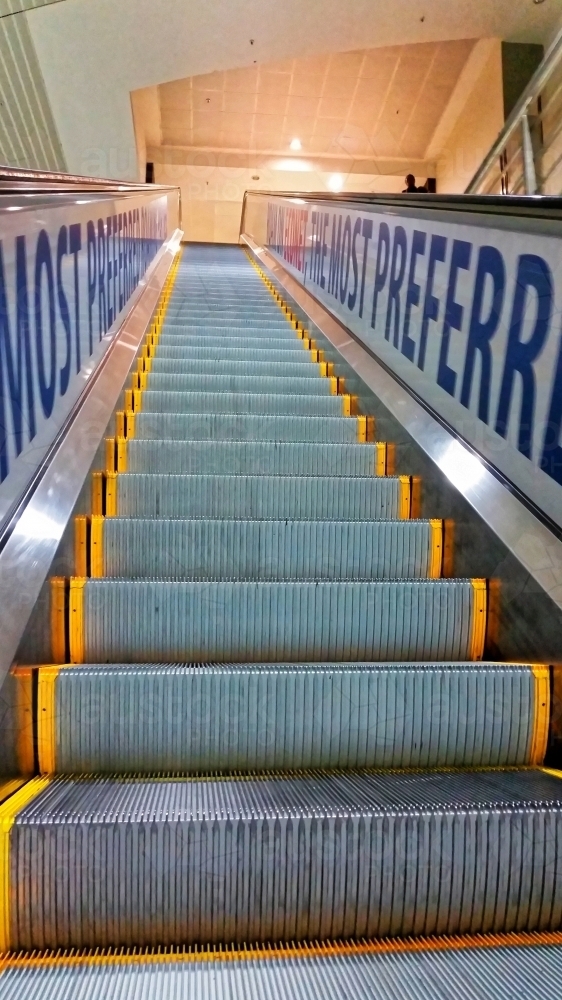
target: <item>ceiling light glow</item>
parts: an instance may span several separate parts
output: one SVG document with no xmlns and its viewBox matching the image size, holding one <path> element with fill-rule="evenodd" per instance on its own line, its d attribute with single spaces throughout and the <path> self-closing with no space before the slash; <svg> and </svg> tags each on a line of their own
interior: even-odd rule
<svg viewBox="0 0 562 1000">
<path fill-rule="evenodd" d="M 297 151 L 301 150 L 302 146 L 301 142 L 299 138 L 293 138 L 290 144 L 290 149 L 294 151 Z"/>
<path fill-rule="evenodd" d="M 342 175 L 338 174 L 334 174 L 329 178 L 328 183 L 328 188 L 335 193 L 337 193 L 341 191 L 344 185 L 344 179 Z"/>
</svg>

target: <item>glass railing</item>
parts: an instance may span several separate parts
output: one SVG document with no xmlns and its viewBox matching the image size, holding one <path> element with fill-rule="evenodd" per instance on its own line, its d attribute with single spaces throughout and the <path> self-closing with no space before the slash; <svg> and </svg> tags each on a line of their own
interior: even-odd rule
<svg viewBox="0 0 562 1000">
<path fill-rule="evenodd" d="M 546 54 L 544 59 L 513 111 L 497 139 L 467 189 L 466 194 L 534 195 L 538 194 L 558 196 L 562 194 L 562 30 Z"/>
</svg>

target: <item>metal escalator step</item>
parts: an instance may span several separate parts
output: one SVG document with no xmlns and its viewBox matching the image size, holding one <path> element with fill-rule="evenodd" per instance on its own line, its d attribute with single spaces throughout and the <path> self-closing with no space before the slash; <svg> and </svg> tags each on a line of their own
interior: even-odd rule
<svg viewBox="0 0 562 1000">
<path fill-rule="evenodd" d="M 103 559 L 99 564 L 100 571 L 91 575 L 115 578 L 184 580 L 188 579 L 287 580 L 313 580 L 426 579 L 440 576 L 443 544 L 442 522 L 417 521 L 319 522 L 311 521 L 193 520 L 130 519 L 109 517 L 100 522 L 97 545 L 101 544 Z"/>
<path fill-rule="evenodd" d="M 351 943 L 307 944 L 285 948 L 242 948 L 238 954 L 199 949 L 199 954 L 193 952 L 114 954 L 58 955 L 30 961 L 24 957 L 5 959 L 0 974 L 0 990 L 4 1000 L 68 1000 L 69 996 L 87 1000 L 132 1000 L 155 997 L 200 998 L 207 1000 L 245 1000 L 270 996 L 280 1000 L 347 1000 L 351 997 L 367 997 L 371 1000 L 451 1000 L 462 997 L 472 1000 L 509 1000 L 514 997 L 535 1000 L 556 996 L 562 974 L 562 949 L 560 934 L 483 936 L 472 941 L 464 937 L 453 941 L 403 942 L 396 941 Z"/>
<path fill-rule="evenodd" d="M 259 415 L 344 416 L 344 397 L 338 396 L 311 394 L 292 394 L 255 392 L 219 392 L 205 391 L 198 378 L 198 391 L 187 392 L 183 391 L 146 389 L 142 394 L 142 410 L 151 412 L 194 413 L 250 414 Z"/>
<path fill-rule="evenodd" d="M 332 394 L 332 380 L 328 378 L 291 377 L 275 376 L 217 374 L 213 375 L 194 375 L 154 374 L 148 373 L 147 378 L 147 389 L 155 391 L 168 391 L 228 393 L 302 395 L 313 395 L 328 396 Z"/>
<path fill-rule="evenodd" d="M 136 945 L 287 941 L 381 936 L 500 932 L 513 929 L 557 930 L 562 922 L 562 867 L 557 863 L 562 837 L 561 779 L 538 770 L 500 771 L 301 773 L 288 776 L 194 779 L 55 778 L 34 800 L 18 812 L 8 836 L 12 890 L 9 897 L 11 949 L 73 948 Z"/>
<path fill-rule="evenodd" d="M 295 331 L 289 322 L 282 317 L 268 320 L 244 321 L 239 320 L 229 321 L 210 316 L 207 323 L 197 319 L 191 320 L 182 314 L 174 318 L 173 314 L 167 313 L 162 329 L 167 332 L 177 332 L 219 335 L 226 339 L 232 336 L 239 336 L 254 337 L 258 339 L 267 339 L 269 332 L 276 337 L 287 337 L 293 344 L 298 342 Z"/>
<path fill-rule="evenodd" d="M 266 415 L 208 413 L 159 413 L 142 411 L 135 414 L 135 434 L 142 440 L 165 438 L 174 440 L 237 441 L 264 441 L 356 443 L 358 439 L 358 422 L 350 417 Z M 143 403 L 147 402 L 144 394 Z"/>
<path fill-rule="evenodd" d="M 189 346 L 189 340 L 186 346 L 168 346 L 160 341 L 157 348 L 156 359 L 203 360 L 218 362 L 226 360 L 279 361 L 301 365 L 307 365 L 311 363 L 310 353 L 301 346 L 293 349 L 289 348 L 283 351 L 282 358 L 278 356 L 277 348 L 265 346 L 258 348 L 252 347 L 218 346 L 214 347 L 204 346 Z"/>
<path fill-rule="evenodd" d="M 71 657 L 73 662 L 231 661 L 235 662 L 340 660 L 344 661 L 395 659 L 419 660 L 480 659 L 484 650 L 479 631 L 485 612 L 480 593 L 470 580 L 334 582 L 302 581 L 267 582 L 241 581 L 184 582 L 92 579 L 71 581 Z"/>
<path fill-rule="evenodd" d="M 125 473 L 116 476 L 116 514 L 123 517 L 190 518 L 230 518 L 314 520 L 377 520 L 396 519 L 410 516 L 402 514 L 404 482 L 397 477 L 335 478 L 324 477 L 224 476 L 138 475 Z"/>
<path fill-rule="evenodd" d="M 286 770 L 304 768 L 401 768 L 470 767 L 541 764 L 545 754 L 549 714 L 549 670 L 522 665 L 482 664 L 325 664 L 225 665 L 171 664 L 117 664 L 65 668 L 41 667 L 38 678 L 39 764 L 41 772 L 82 773 L 204 772 L 246 770 Z"/>
<path fill-rule="evenodd" d="M 361 444 L 270 442 L 151 440 L 142 440 L 135 437 L 127 441 L 127 471 L 135 473 L 251 475 L 314 476 L 369 476 L 385 470 L 384 445 L 368 443 Z"/>
<path fill-rule="evenodd" d="M 175 348 L 180 347 L 199 347 L 221 351 L 233 349 L 279 351 L 288 351 L 293 352 L 297 350 L 305 354 L 303 343 L 295 337 L 290 338 L 268 337 L 258 345 L 255 337 L 246 337 L 242 335 L 227 339 L 223 337 L 198 334 L 175 332 L 168 332 L 164 329 L 158 340 L 158 350 L 167 346 Z"/>
<path fill-rule="evenodd" d="M 301 355 L 308 361 L 308 365 L 303 365 L 301 361 L 294 363 L 290 362 L 286 363 L 282 360 L 259 361 L 254 359 L 249 352 L 246 360 L 231 360 L 227 358 L 222 358 L 217 360 L 173 359 L 160 358 L 159 352 L 152 361 L 150 370 L 152 374 L 165 375 L 169 374 L 186 375 L 226 375 L 269 376 L 293 378 L 321 378 L 324 373 L 320 371 L 320 366 L 313 362 L 310 352 L 301 351 Z"/>
</svg>

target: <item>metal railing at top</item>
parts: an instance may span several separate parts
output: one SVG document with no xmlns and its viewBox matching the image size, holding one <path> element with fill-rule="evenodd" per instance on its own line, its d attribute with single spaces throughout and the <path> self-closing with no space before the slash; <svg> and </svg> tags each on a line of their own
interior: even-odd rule
<svg viewBox="0 0 562 1000">
<path fill-rule="evenodd" d="M 465 194 L 494 195 L 562 195 L 562 31 L 560 31 L 509 117 L 494 144 L 467 188 Z"/>
</svg>

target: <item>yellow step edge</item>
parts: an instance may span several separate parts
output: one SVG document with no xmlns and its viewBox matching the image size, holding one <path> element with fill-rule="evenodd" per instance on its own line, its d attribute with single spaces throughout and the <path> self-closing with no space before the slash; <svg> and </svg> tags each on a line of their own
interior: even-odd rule
<svg viewBox="0 0 562 1000">
<path fill-rule="evenodd" d="M 0 971 L 36 969 L 116 966 L 166 964 L 192 964 L 222 962 L 260 962 L 264 960 L 289 961 L 294 959 L 316 961 L 320 958 L 437 952 L 507 948 L 562 947 L 562 931 L 515 931 L 515 932 L 396 938 L 363 939 L 358 941 L 333 939 L 271 944 L 229 945 L 207 945 L 101 948 L 93 950 L 64 950 L 5 954 L 0 959 Z"/>
<path fill-rule="evenodd" d="M 83 663 L 85 654 L 84 641 L 84 588 L 88 580 L 74 577 L 70 579 L 69 604 L 69 630 L 70 662 L 74 664 Z"/>
<path fill-rule="evenodd" d="M 125 437 L 125 415 L 124 411 L 117 411 L 115 415 L 115 437 Z"/>
<path fill-rule="evenodd" d="M 367 443 L 367 418 L 360 415 L 356 417 L 357 423 L 357 443 Z"/>
<path fill-rule="evenodd" d="M 469 659 L 474 660 L 481 660 L 484 653 L 486 638 L 487 614 L 487 581 L 483 579 L 473 579 L 471 582 L 473 590 L 473 602 Z"/>
<path fill-rule="evenodd" d="M 147 386 L 147 381 L 148 373 L 144 372 L 138 374 L 138 388 L 141 390 L 146 390 Z"/>
<path fill-rule="evenodd" d="M 74 523 L 74 559 L 75 573 L 80 576 L 88 576 L 88 537 L 89 531 L 88 518 L 83 515 L 75 516 Z"/>
<path fill-rule="evenodd" d="M 103 513 L 104 489 L 104 474 L 100 471 L 95 471 L 92 475 L 92 497 L 91 499 L 92 513 L 100 515 Z"/>
<path fill-rule="evenodd" d="M 11 867 L 10 849 L 11 831 L 19 812 L 48 786 L 50 779 L 46 778 L 33 778 L 18 789 L 4 801 L 0 805 L 0 954 L 9 951 L 11 944 Z"/>
<path fill-rule="evenodd" d="M 410 515 L 411 519 L 421 519 L 422 497 L 422 480 L 420 476 L 411 476 L 411 492 Z"/>
<path fill-rule="evenodd" d="M 39 667 L 38 674 L 37 699 L 37 746 L 39 770 L 41 774 L 54 774 L 56 770 L 56 684 L 61 666 L 47 665 Z"/>
<path fill-rule="evenodd" d="M 52 577 L 50 583 L 51 611 L 50 615 L 51 635 L 51 649 L 52 657 L 55 663 L 65 663 L 67 658 L 66 643 L 67 639 L 66 630 L 66 604 L 67 600 L 66 581 L 65 577 Z"/>
<path fill-rule="evenodd" d="M 125 436 L 128 440 L 135 436 L 135 413 L 132 409 L 128 409 L 125 414 Z"/>
<path fill-rule="evenodd" d="M 348 417 L 354 415 L 353 411 L 352 398 L 349 394 L 344 394 L 341 396 L 342 404 L 342 415 Z"/>
<path fill-rule="evenodd" d="M 135 389 L 133 392 L 133 409 L 135 413 L 141 412 L 142 408 L 142 389 Z"/>
<path fill-rule="evenodd" d="M 18 666 L 11 669 L 11 674 L 14 679 L 15 689 L 16 724 L 16 756 L 20 773 L 27 776 L 33 775 L 35 769 L 34 750 L 34 728 L 33 723 L 34 719 L 33 704 L 33 666 Z"/>
<path fill-rule="evenodd" d="M 121 437 L 116 439 L 116 469 L 111 471 L 116 471 L 122 473 L 127 471 L 127 440 L 123 437 Z"/>
<path fill-rule="evenodd" d="M 105 485 L 106 489 L 105 496 L 105 517 L 117 516 L 117 473 L 108 473 L 105 479 Z"/>
<path fill-rule="evenodd" d="M 115 438 L 106 438 L 105 443 L 105 469 L 106 473 L 112 473 L 116 471 L 116 453 Z"/>
<path fill-rule="evenodd" d="M 375 442 L 375 476 L 386 476 L 387 472 L 387 446 L 385 442 Z"/>
<path fill-rule="evenodd" d="M 92 578 L 100 578 L 104 576 L 104 558 L 103 535 L 105 517 L 101 516 L 92 516 L 91 520 L 90 541 L 90 573 Z"/>
<path fill-rule="evenodd" d="M 550 725 L 551 699 L 550 687 L 551 679 L 550 666 L 534 664 L 532 668 L 534 679 L 534 720 L 533 733 L 530 757 L 530 763 L 534 765 L 542 765 L 547 751 Z"/>
<path fill-rule="evenodd" d="M 444 544 L 444 522 L 440 519 L 433 519 L 429 521 L 430 531 L 430 556 L 428 566 L 428 579 L 440 579 L 442 576 Z"/>
<path fill-rule="evenodd" d="M 411 477 L 407 476 L 399 476 L 399 500 L 398 515 L 400 519 L 411 519 L 411 504 L 412 488 Z"/>
</svg>

